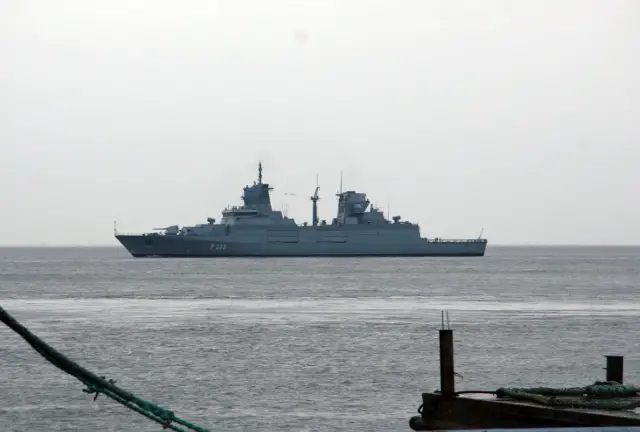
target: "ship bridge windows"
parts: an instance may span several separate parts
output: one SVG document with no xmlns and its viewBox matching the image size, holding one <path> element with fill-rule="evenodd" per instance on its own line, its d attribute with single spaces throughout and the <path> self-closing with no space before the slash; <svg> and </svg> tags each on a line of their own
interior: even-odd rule
<svg viewBox="0 0 640 432">
<path fill-rule="evenodd" d="M 253 209 L 231 208 L 233 209 L 223 211 L 223 216 L 228 217 L 228 216 L 233 217 L 255 216 L 256 216 L 260 213 L 257 210 Z"/>
</svg>

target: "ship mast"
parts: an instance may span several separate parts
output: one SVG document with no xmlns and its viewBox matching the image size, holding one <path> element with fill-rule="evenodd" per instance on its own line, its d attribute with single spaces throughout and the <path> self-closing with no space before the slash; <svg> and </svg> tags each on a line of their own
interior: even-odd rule
<svg viewBox="0 0 640 432">
<path fill-rule="evenodd" d="M 336 220 L 339 222 L 343 221 L 344 205 L 343 183 L 343 172 L 341 169 L 340 176 L 340 187 L 339 191 L 336 195 L 338 198 L 338 204 Z"/>
<path fill-rule="evenodd" d="M 258 175 L 258 184 L 262 184 L 262 164 L 263 163 L 259 162 Z"/>
<path fill-rule="evenodd" d="M 318 226 L 317 202 L 320 199 L 318 195 L 319 188 L 318 181 L 318 175 L 316 175 L 316 188 L 313 196 L 310 197 L 311 201 L 313 202 L 312 207 L 312 225 L 314 226 Z"/>
</svg>

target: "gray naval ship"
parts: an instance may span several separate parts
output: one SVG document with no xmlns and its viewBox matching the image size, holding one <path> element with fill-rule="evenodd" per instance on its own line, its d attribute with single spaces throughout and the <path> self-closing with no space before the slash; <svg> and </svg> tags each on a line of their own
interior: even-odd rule
<svg viewBox="0 0 640 432">
<path fill-rule="evenodd" d="M 271 186 L 263 182 L 262 163 L 259 163 L 257 183 L 243 188 L 243 205 L 224 208 L 220 223 L 209 217 L 207 223 L 181 227 L 177 225 L 154 229 L 155 232 L 139 234 L 118 234 L 114 226 L 115 237 L 133 257 L 352 257 L 393 256 L 412 257 L 439 256 L 443 257 L 464 256 L 484 256 L 487 239 L 445 239 L 421 237 L 419 225 L 406 221 L 402 221 L 400 215 L 388 220 L 383 212 L 371 205 L 365 194 L 350 190 L 337 192 L 338 202 L 337 216 L 330 222 L 318 220 L 317 203 L 319 199 L 317 186 L 312 199 L 312 223 L 297 224 L 295 219 L 284 216 L 282 212 L 273 210 L 270 197 Z"/>
</svg>

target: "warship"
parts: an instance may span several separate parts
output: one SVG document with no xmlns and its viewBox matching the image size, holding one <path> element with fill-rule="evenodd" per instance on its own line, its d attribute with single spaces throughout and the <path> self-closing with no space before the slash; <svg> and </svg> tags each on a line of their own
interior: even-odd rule
<svg viewBox="0 0 640 432">
<path fill-rule="evenodd" d="M 114 236 L 133 257 L 359 257 L 459 257 L 484 256 L 487 243 L 486 238 L 461 239 L 422 238 L 418 224 L 401 220 L 401 216 L 393 216 L 390 221 L 382 211 L 371 204 L 366 194 L 352 190 L 342 191 L 342 186 L 337 194 L 338 202 L 337 216 L 329 222 L 318 219 L 318 185 L 310 198 L 312 202 L 312 222 L 299 225 L 295 220 L 272 208 L 270 195 L 273 188 L 267 183 L 263 183 L 262 163 L 259 162 L 257 181 L 244 187 L 242 197 L 243 205 L 226 207 L 222 212 L 222 219 L 218 222 L 213 218 L 207 218 L 207 223 L 181 227 L 174 225 L 163 228 L 154 228 L 152 232 L 139 234 L 118 234 L 114 223 Z"/>
</svg>

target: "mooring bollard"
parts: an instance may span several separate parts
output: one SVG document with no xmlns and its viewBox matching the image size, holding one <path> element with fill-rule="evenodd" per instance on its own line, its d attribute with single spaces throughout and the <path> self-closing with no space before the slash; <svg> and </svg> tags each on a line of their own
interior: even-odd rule
<svg viewBox="0 0 640 432">
<path fill-rule="evenodd" d="M 606 381 L 614 381 L 623 384 L 623 370 L 624 356 L 606 356 Z"/>
<path fill-rule="evenodd" d="M 443 328 L 439 332 L 439 343 L 440 365 L 440 370 L 441 392 L 444 397 L 452 397 L 455 392 L 454 350 L 453 347 L 453 331 L 449 328 L 444 329 L 444 311 L 442 320 Z M 448 313 L 447 315 L 447 325 L 448 323 Z"/>
</svg>

